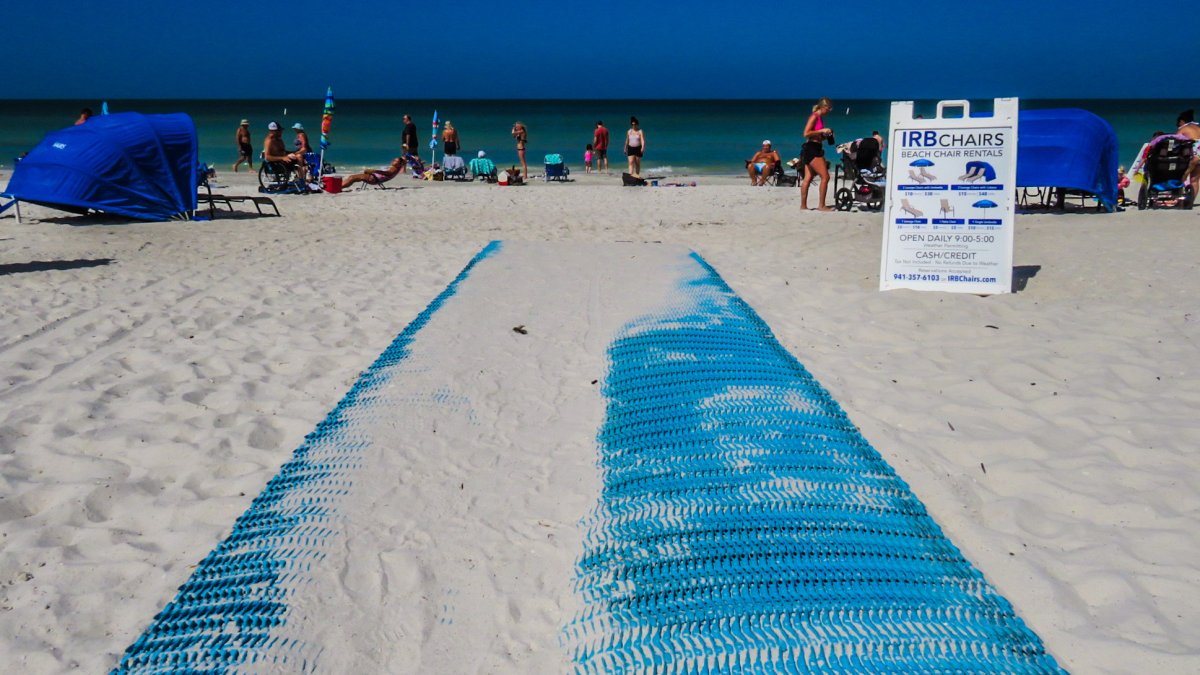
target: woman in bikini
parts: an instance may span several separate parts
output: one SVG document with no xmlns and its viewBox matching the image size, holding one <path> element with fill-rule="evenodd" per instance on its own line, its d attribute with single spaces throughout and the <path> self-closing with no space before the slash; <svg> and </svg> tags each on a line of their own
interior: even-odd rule
<svg viewBox="0 0 1200 675">
<path fill-rule="evenodd" d="M 362 182 L 373 185 L 379 185 L 393 178 L 403 170 L 405 163 L 404 157 L 396 157 L 387 168 L 381 169 L 365 169 L 360 173 L 347 176 L 342 183 L 342 188 L 345 189 L 359 182 Z"/>
<path fill-rule="evenodd" d="M 453 125 L 451 121 L 447 120 L 442 135 L 443 138 L 444 154 L 448 156 L 458 155 L 457 154 L 461 146 L 457 130 Z"/>
<path fill-rule="evenodd" d="M 516 140 L 518 156 L 522 167 L 522 176 L 523 180 L 528 180 L 528 170 L 526 158 L 527 134 L 527 129 L 522 121 L 516 121 L 512 129 L 512 135 Z"/>
<path fill-rule="evenodd" d="M 818 211 L 832 211 L 833 209 L 826 205 L 829 182 L 828 166 L 824 156 L 823 143 L 833 137 L 833 130 L 824 124 L 823 116 L 833 109 L 830 99 L 822 97 L 813 107 L 813 111 L 806 123 L 803 134 L 806 140 L 802 148 L 802 163 L 804 167 L 804 177 L 801 187 L 801 208 L 808 210 L 807 201 L 810 184 L 815 176 L 820 178 Z"/>
<path fill-rule="evenodd" d="M 627 131 L 625 143 L 625 153 L 628 159 L 628 171 L 631 175 L 640 177 L 641 160 L 643 156 L 645 147 L 645 138 L 644 133 L 640 128 L 638 119 L 632 115 L 630 119 L 631 128 Z"/>
</svg>

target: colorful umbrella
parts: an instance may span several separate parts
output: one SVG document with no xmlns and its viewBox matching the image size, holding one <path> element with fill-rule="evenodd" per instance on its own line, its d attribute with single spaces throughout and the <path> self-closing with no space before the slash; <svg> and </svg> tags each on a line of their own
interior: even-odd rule
<svg viewBox="0 0 1200 675">
<path fill-rule="evenodd" d="M 434 110 L 432 121 L 432 133 L 429 145 L 432 155 L 431 163 L 436 162 L 436 149 L 438 145 L 438 138 L 439 122 L 437 109 Z"/>
<path fill-rule="evenodd" d="M 327 90 L 321 126 L 321 131 L 320 146 L 321 150 L 320 165 L 318 173 L 318 178 L 322 175 L 324 167 L 324 159 L 325 151 L 329 144 L 328 136 L 331 129 L 332 117 L 334 113 L 335 105 L 331 85 Z"/>
</svg>

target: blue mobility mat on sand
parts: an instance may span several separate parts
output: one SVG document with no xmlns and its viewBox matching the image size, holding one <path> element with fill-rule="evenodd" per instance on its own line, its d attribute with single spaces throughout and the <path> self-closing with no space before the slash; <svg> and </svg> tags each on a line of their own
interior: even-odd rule
<svg viewBox="0 0 1200 675">
<path fill-rule="evenodd" d="M 282 653 L 287 672 L 308 672 L 315 666 L 307 657 L 320 651 L 320 646 L 280 644 L 270 631 L 284 623 L 289 600 L 280 583 L 289 577 L 300 576 L 319 554 L 317 545 L 331 533 L 329 522 L 336 518 L 336 503 L 353 487 L 345 475 L 357 465 L 364 442 L 355 432 L 355 421 L 365 410 L 375 390 L 387 381 L 381 371 L 407 358 L 412 340 L 480 262 L 499 251 L 502 243 L 494 242 L 478 253 L 452 283 L 405 328 L 302 444 L 234 525 L 232 533 L 201 561 L 193 575 L 125 653 L 113 674 L 146 673 L 228 672 L 256 660 L 261 653 Z"/>
<path fill-rule="evenodd" d="M 611 346 L 607 417 L 599 436 L 603 487 L 597 508 L 588 520 L 576 584 L 585 608 L 563 632 L 578 672 L 587 673 L 638 672 L 691 673 L 1062 672 L 1037 637 L 940 530 L 914 494 L 861 435 L 834 400 L 776 340 L 766 325 L 698 255 L 698 270 L 680 291 L 687 303 L 672 313 L 635 320 Z"/>
<path fill-rule="evenodd" d="M 1040 641 L 940 530 L 911 491 L 851 424 L 837 404 L 777 341 L 763 322 L 700 257 L 680 252 L 669 257 L 671 268 L 631 268 L 633 276 L 659 286 L 677 309 L 631 322 L 610 345 L 564 344 L 597 355 L 606 345 L 610 363 L 604 391 L 609 408 L 599 436 L 602 487 L 597 508 L 584 523 L 583 550 L 575 572 L 583 610 L 564 629 L 562 639 L 578 672 L 1061 672 Z M 487 246 L 391 344 L 299 448 L 123 657 L 113 673 L 220 672 L 263 669 L 301 672 L 329 669 L 339 651 L 368 649 L 370 645 L 328 644 L 299 628 L 307 620 L 323 621 L 322 598 L 302 595 L 338 551 L 344 554 L 349 503 L 362 495 L 368 483 L 352 484 L 357 472 L 379 471 L 366 460 L 374 423 L 400 415 L 388 393 L 405 374 L 396 366 L 421 360 L 423 342 L 414 340 L 480 263 L 502 250 L 498 242 Z M 640 312 L 616 295 L 617 311 L 604 336 Z"/>
</svg>

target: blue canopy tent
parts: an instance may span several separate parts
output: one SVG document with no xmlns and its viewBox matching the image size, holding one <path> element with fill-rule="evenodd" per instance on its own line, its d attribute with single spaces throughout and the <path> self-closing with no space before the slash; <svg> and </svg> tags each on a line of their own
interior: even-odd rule
<svg viewBox="0 0 1200 675">
<path fill-rule="evenodd" d="M 188 219 L 197 206 L 197 136 L 193 121 L 187 114 L 146 115 L 138 113 L 117 113 L 92 118 L 83 124 L 51 132 L 16 165 L 5 194 L 13 199 L 74 212 L 85 212 L 90 209 L 145 220 Z"/>
<path fill-rule="evenodd" d="M 1118 147 L 1116 134 L 1109 123 L 1091 112 L 1078 109 L 1020 110 L 1017 156 L 1016 187 L 1051 187 L 1078 190 L 1093 194 L 1107 210 L 1113 211 L 1117 196 Z"/>
</svg>

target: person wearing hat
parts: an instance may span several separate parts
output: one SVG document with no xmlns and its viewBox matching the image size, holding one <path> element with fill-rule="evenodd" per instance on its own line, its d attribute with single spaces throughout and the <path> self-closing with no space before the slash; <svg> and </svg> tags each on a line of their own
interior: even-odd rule
<svg viewBox="0 0 1200 675">
<path fill-rule="evenodd" d="M 233 166 L 233 171 L 236 172 L 244 161 L 252 172 L 254 169 L 252 155 L 252 141 L 250 131 L 249 120 L 242 119 L 236 132 L 235 139 L 239 154 L 239 158 Z"/>
<path fill-rule="evenodd" d="M 263 160 L 271 162 L 282 162 L 296 166 L 301 176 L 307 176 L 307 166 L 302 153 L 288 153 L 282 138 L 282 132 L 278 124 L 273 121 L 268 124 L 268 133 L 264 142 Z"/>
<path fill-rule="evenodd" d="M 313 152 L 309 142 L 307 134 L 302 124 L 298 122 L 291 127 L 296 133 L 295 145 L 297 153 L 304 154 Z"/>
<path fill-rule="evenodd" d="M 763 140 L 761 149 L 747 162 L 747 169 L 752 186 L 761 186 L 766 184 L 766 180 L 774 173 L 776 165 L 781 162 L 781 158 L 773 148 L 770 140 Z"/>
</svg>

